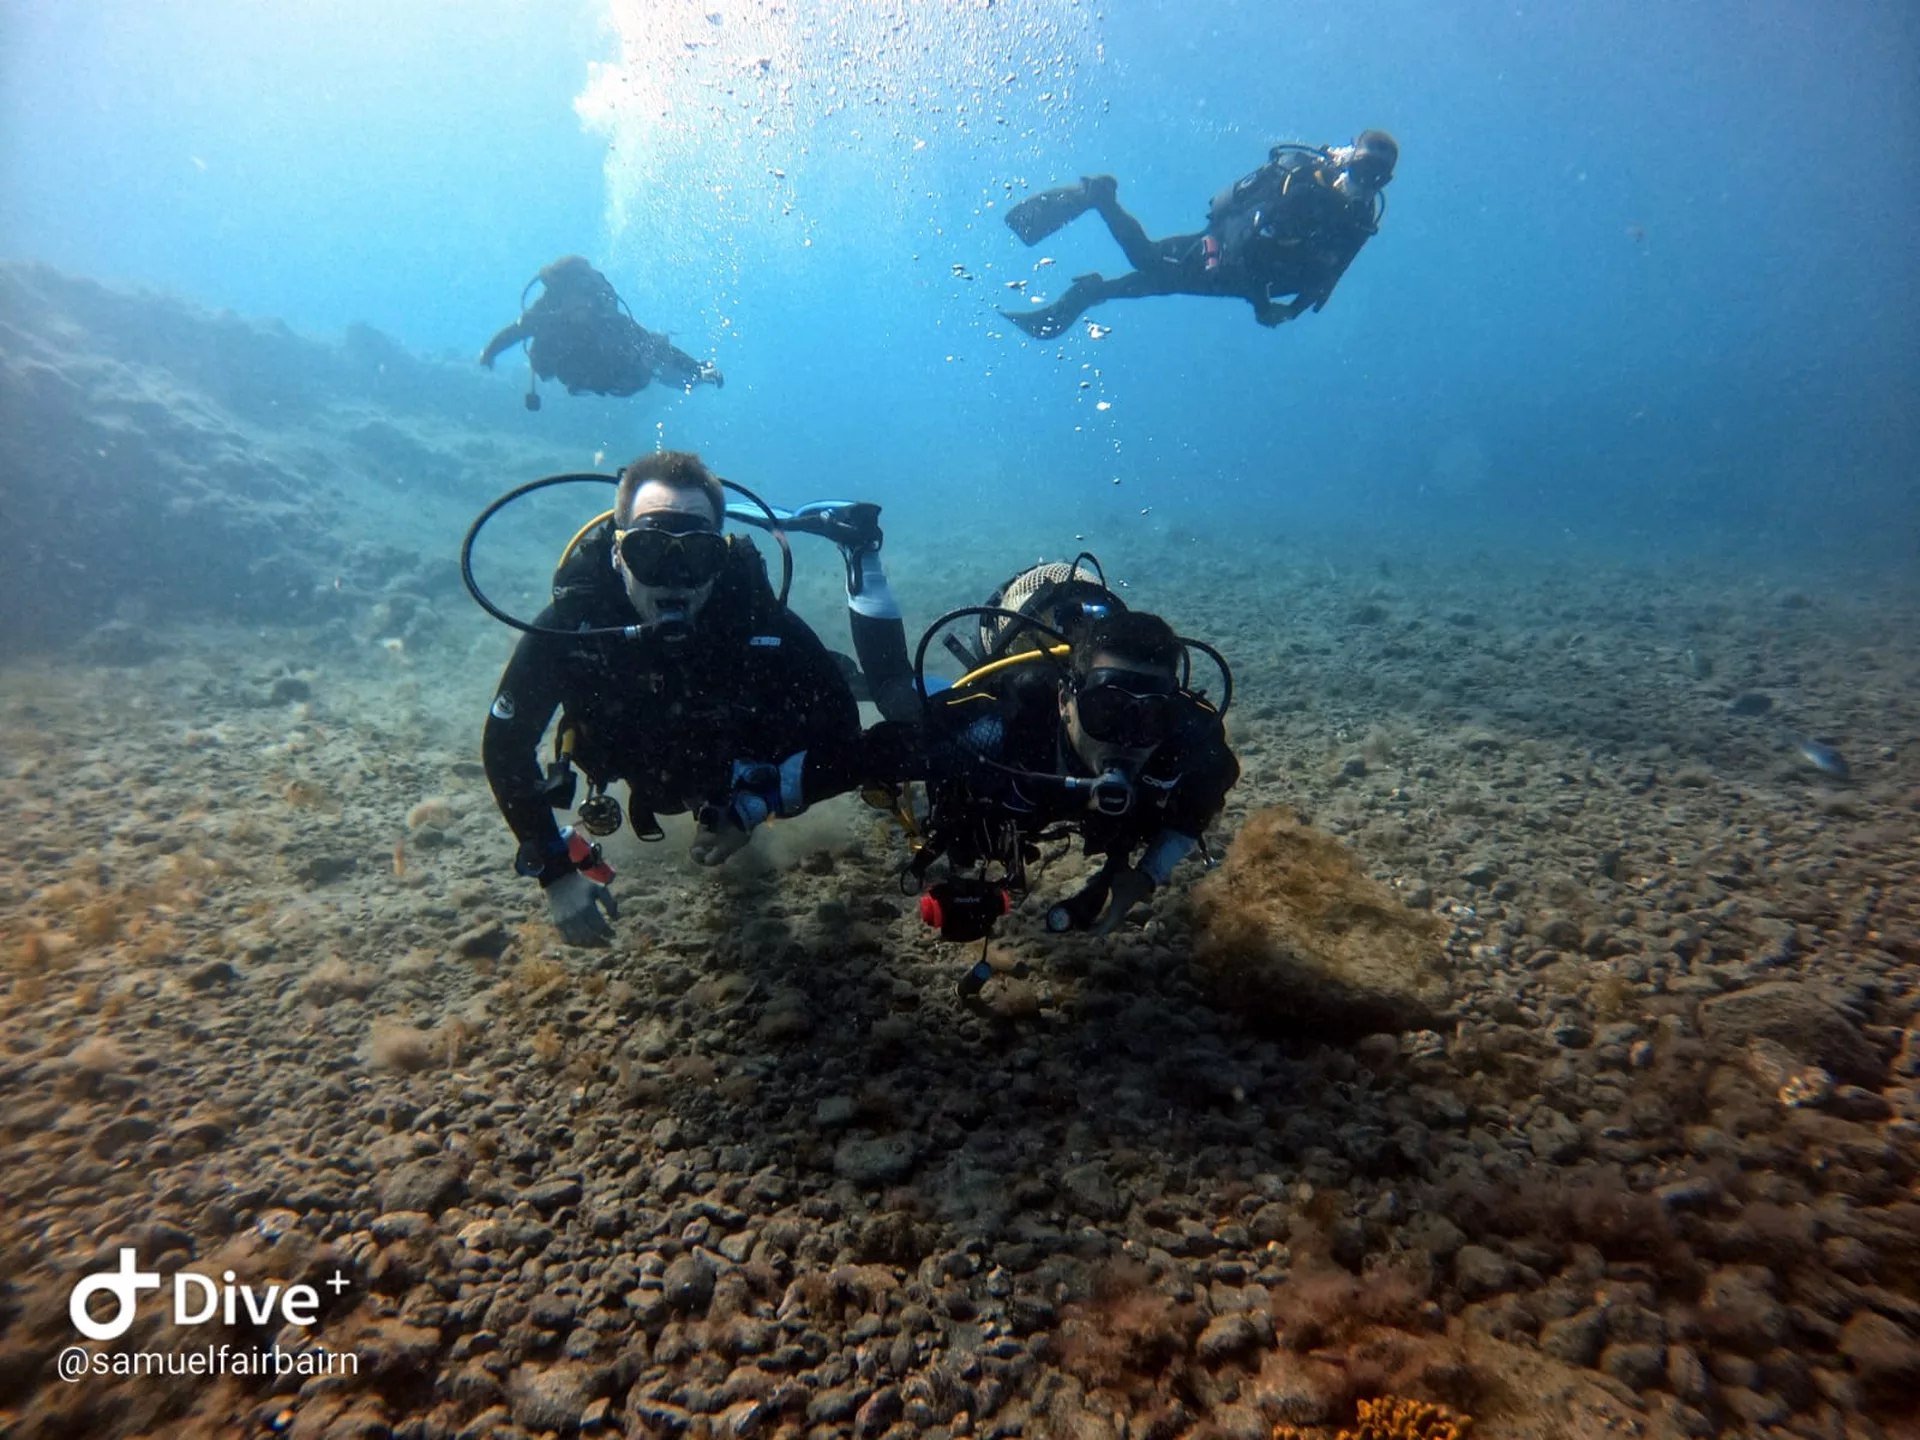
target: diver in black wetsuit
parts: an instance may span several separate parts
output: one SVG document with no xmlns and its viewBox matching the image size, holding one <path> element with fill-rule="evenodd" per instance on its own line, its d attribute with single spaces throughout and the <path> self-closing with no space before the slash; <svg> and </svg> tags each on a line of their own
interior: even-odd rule
<svg viewBox="0 0 1920 1440">
<path fill-rule="evenodd" d="M 840 665 L 801 619 L 778 602 L 752 541 L 720 533 L 725 509 L 721 482 L 692 454 L 665 452 L 638 459 L 623 470 L 612 517 L 580 535 L 556 574 L 555 598 L 534 623 L 556 629 L 635 627 L 635 634 L 564 635 L 525 633 L 503 673 L 485 725 L 482 760 L 497 801 L 520 846 L 516 869 L 542 883 L 556 927 L 570 944 L 605 943 L 617 909 L 595 852 L 557 827 L 552 808 L 570 803 L 576 764 L 594 786 L 589 805 L 620 814 L 604 787 L 624 780 L 636 833 L 658 839 L 655 814 L 696 813 L 692 859 L 717 866 L 747 843 L 755 826 L 772 815 L 789 816 L 858 782 L 859 710 Z M 562 708 L 563 776 L 542 775 L 539 744 L 555 711 Z"/>
<path fill-rule="evenodd" d="M 571 394 L 633 395 L 657 378 L 689 389 L 698 384 L 724 385 L 724 375 L 710 362 L 701 362 L 672 344 L 667 337 L 639 326 L 609 281 L 581 256 L 565 256 L 543 268 L 526 289 L 541 283 L 543 292 L 528 306 L 524 297 L 521 317 L 495 334 L 480 356 L 480 364 L 490 369 L 499 355 L 513 345 L 529 340 L 530 370 L 541 379 L 558 379 Z M 540 409 L 540 397 L 530 382 L 526 408 Z"/>
<path fill-rule="evenodd" d="M 1027 198 L 1007 212 L 1006 223 L 1027 246 L 1035 245 L 1089 209 L 1097 211 L 1135 270 L 1110 280 L 1096 273 L 1078 276 L 1061 297 L 1042 309 L 999 312 L 1033 338 L 1057 337 L 1089 308 L 1109 300 L 1176 294 L 1233 297 L 1249 301 L 1260 324 L 1271 328 L 1322 307 L 1365 241 L 1375 233 L 1385 209 L 1381 190 L 1391 180 L 1398 157 L 1398 144 L 1383 131 L 1367 130 L 1348 147 L 1274 146 L 1266 164 L 1214 198 L 1204 232 L 1150 240 L 1140 222 L 1118 204 L 1116 179 L 1101 174 Z"/>
<path fill-rule="evenodd" d="M 884 782 L 924 780 L 929 806 L 911 873 L 922 878 L 941 857 L 955 874 L 974 870 L 980 878 L 941 882 L 949 897 L 985 882 L 1019 895 L 1040 841 L 1079 834 L 1087 854 L 1106 858 L 1088 886 L 1048 909 L 1048 929 L 1111 932 L 1197 848 L 1240 773 L 1218 710 L 1183 683 L 1188 646 L 1159 616 L 1128 610 L 1113 592 L 1082 577 L 1077 564 L 1037 566 L 1008 582 L 995 597 L 988 660 L 972 675 L 931 697 L 918 724 L 881 723 L 866 733 L 868 779 Z M 1009 617 L 1016 610 L 1071 638 L 1070 645 L 1038 644 Z"/>
</svg>

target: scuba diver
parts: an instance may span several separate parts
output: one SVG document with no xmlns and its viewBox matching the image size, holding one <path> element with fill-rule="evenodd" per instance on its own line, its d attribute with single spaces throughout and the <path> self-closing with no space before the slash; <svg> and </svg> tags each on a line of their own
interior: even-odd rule
<svg viewBox="0 0 1920 1440">
<path fill-rule="evenodd" d="M 935 623 L 920 644 L 913 674 L 926 708 L 916 724 L 885 722 L 868 730 L 866 771 L 873 781 L 924 781 L 928 800 L 924 822 L 910 824 L 920 843 L 902 878 L 921 883 L 942 857 L 951 872 L 922 896 L 921 915 L 948 940 L 985 940 L 998 917 L 1027 892 L 1027 869 L 1044 843 L 1080 835 L 1086 853 L 1106 860 L 1083 890 L 1049 908 L 1047 929 L 1109 934 L 1198 848 L 1240 773 L 1221 720 L 1231 696 L 1231 673 L 1212 646 L 1180 637 L 1158 616 L 1130 610 L 1107 586 L 1091 556 L 1070 564 L 1046 563 L 1015 576 L 984 605 L 951 612 Z M 948 638 L 970 673 L 937 694 L 927 695 L 925 656 L 932 637 L 958 617 L 980 615 L 978 647 Z M 1225 686 L 1219 710 L 1189 684 L 1193 650 L 1205 653 L 1219 669 Z M 990 974 L 983 957 L 961 982 L 962 996 L 976 995 Z M 914 817 L 895 795 L 904 824 Z"/>
<path fill-rule="evenodd" d="M 673 345 L 666 336 L 640 327 L 609 281 L 584 258 L 570 254 L 545 266 L 523 290 L 521 317 L 492 336 L 479 360 L 489 370 L 498 356 L 513 345 L 527 341 L 530 373 L 526 407 L 537 412 L 542 402 L 534 379 L 558 379 L 570 394 L 594 393 L 629 397 L 658 377 L 689 390 L 700 383 L 724 386 L 724 375 L 709 361 L 700 361 Z M 529 305 L 526 292 L 540 283 L 543 292 Z"/>
<path fill-rule="evenodd" d="M 1031 337 L 1045 340 L 1063 333 L 1085 310 L 1109 300 L 1176 294 L 1231 297 L 1249 301 L 1261 326 L 1273 327 L 1323 307 L 1343 274 L 1384 217 L 1383 188 L 1392 178 L 1400 151 L 1386 131 L 1366 130 L 1348 147 L 1321 148 L 1289 143 L 1273 146 L 1266 164 L 1218 194 L 1210 204 L 1206 230 L 1152 241 L 1138 220 L 1118 204 L 1116 178 L 1102 174 L 1031 196 L 1008 210 L 1004 220 L 1026 246 L 1035 245 L 1090 209 L 1098 212 L 1134 270 L 1112 280 L 1095 273 L 1078 276 L 1061 297 L 1042 309 L 999 312 Z"/>
<path fill-rule="evenodd" d="M 608 481 L 603 474 L 566 474 L 529 482 L 494 501 L 474 522 L 462 547 L 462 576 L 481 607 L 523 633 L 494 694 L 483 734 L 483 765 L 497 802 L 518 843 L 516 871 L 541 883 L 554 924 L 570 945 L 605 944 L 617 913 L 609 870 L 589 835 L 610 835 L 623 821 L 609 785 L 625 780 L 631 823 L 641 840 L 662 839 L 656 815 L 692 812 L 697 825 L 689 855 L 698 864 L 715 867 L 747 844 L 757 825 L 853 787 L 860 777 L 860 711 L 844 665 L 785 604 L 792 573 L 788 529 L 833 539 L 846 557 L 855 642 L 881 714 L 897 716 L 915 699 L 898 610 L 879 562 L 878 506 L 833 501 L 778 513 L 743 488 L 718 478 L 693 453 L 663 452 L 639 458 L 620 471 L 613 508 L 576 532 L 553 575 L 552 601 L 529 623 L 492 605 L 473 580 L 471 554 L 478 532 L 500 508 L 535 490 L 563 483 Z M 746 496 L 781 546 L 784 579 L 777 593 L 751 539 L 722 533 L 726 519 L 742 517 L 724 501 L 727 488 Z M 574 826 L 561 828 L 552 812 L 575 806 L 578 769 L 589 783 Z M 543 770 L 538 749 L 557 709 L 554 764 Z"/>
</svg>

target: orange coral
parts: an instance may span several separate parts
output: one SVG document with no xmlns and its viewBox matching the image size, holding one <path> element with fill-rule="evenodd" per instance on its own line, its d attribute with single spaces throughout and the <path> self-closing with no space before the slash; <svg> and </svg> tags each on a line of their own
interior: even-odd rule
<svg viewBox="0 0 1920 1440">
<path fill-rule="evenodd" d="M 1338 1430 L 1332 1440 L 1465 1440 L 1472 1423 L 1470 1418 L 1445 1406 L 1398 1397 L 1385 1397 L 1357 1402 L 1358 1428 Z M 1280 1424 L 1274 1431 L 1272 1440 L 1316 1440 L 1315 1433 Z"/>
</svg>

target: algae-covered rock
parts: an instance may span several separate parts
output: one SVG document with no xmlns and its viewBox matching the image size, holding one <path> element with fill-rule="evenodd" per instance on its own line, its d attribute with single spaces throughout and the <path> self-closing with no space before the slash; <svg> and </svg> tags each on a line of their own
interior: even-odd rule
<svg viewBox="0 0 1920 1440">
<path fill-rule="evenodd" d="M 1254 814 L 1236 836 L 1221 867 L 1193 890 L 1199 931 L 1194 952 L 1195 973 L 1214 993 L 1215 1003 L 1266 1027 L 1327 1031 L 1344 1036 L 1430 1028 L 1449 999 L 1448 987 L 1438 967 L 1445 934 L 1437 918 L 1408 908 L 1386 887 L 1365 874 L 1354 855 L 1332 836 L 1305 825 L 1287 809 L 1271 808 Z"/>
</svg>

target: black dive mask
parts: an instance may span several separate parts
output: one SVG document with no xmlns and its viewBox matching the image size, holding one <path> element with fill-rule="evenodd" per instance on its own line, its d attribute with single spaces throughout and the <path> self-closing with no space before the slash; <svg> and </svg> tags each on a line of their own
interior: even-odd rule
<svg viewBox="0 0 1920 1440">
<path fill-rule="evenodd" d="M 642 517 L 633 529 L 614 531 L 614 542 L 625 568 L 637 583 L 650 587 L 695 590 L 715 579 L 723 568 L 728 552 L 725 538 L 699 517 L 670 514 Z"/>
<path fill-rule="evenodd" d="M 1094 742 L 1136 750 L 1153 749 L 1168 739 L 1174 728 L 1177 695 L 1173 682 L 1135 671 L 1104 668 L 1092 670 L 1077 685 L 1074 700 L 1080 728 Z"/>
</svg>

